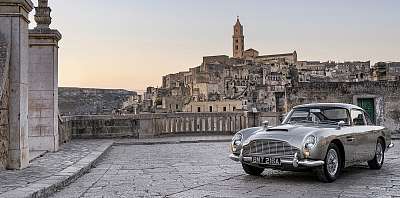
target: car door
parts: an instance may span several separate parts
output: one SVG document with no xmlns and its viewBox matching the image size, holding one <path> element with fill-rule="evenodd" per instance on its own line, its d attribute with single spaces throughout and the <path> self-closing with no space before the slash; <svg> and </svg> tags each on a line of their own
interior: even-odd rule
<svg viewBox="0 0 400 198">
<path fill-rule="evenodd" d="M 365 110 L 364 113 L 364 117 L 365 117 L 368 128 L 367 137 L 368 135 L 368 143 L 367 148 L 368 152 L 368 156 L 366 160 L 370 160 L 374 158 L 375 154 L 377 140 L 380 135 L 381 135 L 381 131 L 383 127 L 379 126 L 376 126 L 369 116 L 369 112 L 368 114 Z"/>
<path fill-rule="evenodd" d="M 352 109 L 351 112 L 351 118 L 353 125 L 352 134 L 348 136 L 346 136 L 346 141 L 352 141 L 354 145 L 354 157 L 353 161 L 355 162 L 364 161 L 368 159 L 370 154 L 370 142 L 369 133 L 372 131 L 368 130 L 371 128 L 367 125 L 363 110 L 357 109 Z"/>
</svg>

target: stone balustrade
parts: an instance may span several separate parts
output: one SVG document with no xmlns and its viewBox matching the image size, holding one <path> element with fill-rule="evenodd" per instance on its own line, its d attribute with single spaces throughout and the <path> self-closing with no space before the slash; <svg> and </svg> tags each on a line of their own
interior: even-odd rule
<svg viewBox="0 0 400 198">
<path fill-rule="evenodd" d="M 279 122 L 280 113 L 266 113 L 232 112 L 198 113 L 181 113 L 161 113 L 149 114 L 127 115 L 95 115 L 73 116 L 67 116 L 60 118 L 59 131 L 60 129 L 60 141 L 65 142 L 71 138 L 120 138 L 122 137 L 145 138 L 161 136 L 177 135 L 198 134 L 204 135 L 211 134 L 232 134 L 244 128 L 260 125 L 262 121 L 267 120 L 274 126 Z"/>
</svg>

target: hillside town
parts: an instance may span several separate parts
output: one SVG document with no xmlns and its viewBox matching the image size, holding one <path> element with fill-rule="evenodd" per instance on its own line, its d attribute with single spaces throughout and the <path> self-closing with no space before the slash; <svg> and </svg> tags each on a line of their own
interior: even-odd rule
<svg viewBox="0 0 400 198">
<path fill-rule="evenodd" d="M 133 38 L 143 41 L 155 39 L 150 33 L 155 32 L 165 38 L 165 33 L 155 31 L 151 18 L 142 19 L 139 12 L 160 18 L 168 30 L 172 29 L 165 17 L 177 12 L 186 24 L 179 24 L 179 30 L 190 27 L 185 22 L 204 17 L 213 17 L 213 9 L 201 10 L 201 6 L 209 8 L 209 2 L 197 1 L 168 1 L 166 9 L 155 1 L 122 1 L 118 3 L 81 1 L 77 3 L 43 0 L 0 0 L 0 198 L 131 197 L 399 197 L 400 191 L 400 140 L 400 62 L 372 62 L 368 60 L 339 62 L 299 60 L 297 52 L 293 48 L 284 53 L 266 55 L 253 48 L 245 48 L 244 29 L 238 17 L 233 27 L 232 44 L 232 55 L 203 56 L 201 63 L 184 71 L 163 76 L 160 87 L 150 87 L 142 94 L 122 89 L 83 88 L 84 84 L 79 84 L 75 87 L 59 87 L 59 77 L 71 76 L 75 80 L 91 81 L 89 77 L 104 82 L 108 88 L 126 73 L 129 79 L 121 82 L 126 85 L 142 86 L 132 78 L 144 75 L 143 65 L 132 61 L 143 54 L 128 50 L 129 56 L 125 64 L 139 68 L 132 74 L 114 60 L 123 56 L 115 37 L 132 49 L 144 50 L 142 45 L 131 45 Z M 112 37 L 108 51 L 101 47 L 97 53 L 94 45 L 84 47 L 76 44 L 88 39 L 92 41 L 107 41 L 98 33 Z M 264 9 L 277 3 L 275 7 L 297 10 L 299 6 L 280 2 L 259 1 L 256 6 Z M 380 16 L 390 12 L 398 15 L 393 4 L 386 3 L 384 11 L 375 8 L 376 4 L 364 2 Z M 100 75 L 101 65 L 91 59 L 89 52 L 109 69 L 114 64 L 119 66 L 106 73 L 113 81 L 108 81 Z M 250 4 L 242 2 L 233 6 L 229 0 L 213 1 L 213 8 L 217 5 L 234 10 Z M 262 27 L 271 27 L 258 15 L 255 22 L 261 22 L 256 31 L 262 32 Z M 331 2 L 329 9 L 335 12 L 347 6 Z M 144 23 L 128 26 L 120 21 L 138 19 Z M 314 14 L 315 6 L 302 3 L 306 12 Z M 391 51 L 398 42 L 392 37 L 391 43 L 382 45 Z M 53 19 L 57 20 L 57 26 L 63 29 L 65 37 L 51 25 Z M 197 15 L 180 5 L 185 4 L 203 13 Z M 358 17 L 366 12 L 364 8 L 350 12 Z M 79 66 L 70 73 L 63 69 L 71 67 L 70 62 Z M 374 16 L 368 14 L 366 22 L 357 24 L 367 25 Z M 151 55 L 164 63 L 166 59 L 156 56 L 151 49 Z M 214 9 L 215 14 L 222 17 L 220 9 Z M 360 8 L 360 2 L 347 4 Z M 255 13 L 255 4 L 251 4 L 251 13 Z M 296 13 L 284 12 L 292 17 L 297 17 Z M 386 32 L 398 32 L 386 26 Z M 137 30 L 141 30 L 145 37 L 140 38 Z M 388 59 L 399 61 L 398 57 L 394 55 Z M 167 18 L 172 22 L 181 22 L 175 18 Z M 85 76 L 82 69 L 89 71 L 90 76 Z M 89 60 L 87 65 L 78 54 Z M 65 60 L 69 57 L 70 61 L 59 61 L 59 55 Z M 121 7 L 129 9 L 121 15 Z M 228 17 L 232 16 L 231 12 L 223 10 Z M 53 6 L 57 14 L 51 16 Z M 106 8 L 108 14 L 99 15 Z M 80 23 L 92 29 L 83 29 Z M 143 32 L 144 25 L 151 29 Z M 108 59 L 104 59 L 103 52 L 107 53 Z M 362 41 L 369 44 L 370 40 L 366 39 Z M 381 18 L 380 24 L 387 24 Z M 382 55 L 372 57 L 382 59 Z M 320 25 L 311 24 L 321 29 Z M 356 24 L 350 23 L 347 28 Z"/>
<path fill-rule="evenodd" d="M 298 55 L 296 51 L 288 53 L 264 55 L 252 48 L 246 49 L 245 44 L 244 28 L 238 17 L 233 27 L 232 45 L 233 49 L 232 57 L 226 55 L 204 56 L 200 65 L 181 72 L 166 75 L 162 77 L 162 85 L 158 87 L 148 87 L 144 95 L 131 96 L 123 105 L 123 109 L 128 112 L 137 114 L 143 112 L 155 113 L 180 112 L 232 112 L 236 111 L 267 112 L 282 112 L 287 111 L 286 101 L 287 95 L 287 90 L 297 84 L 312 83 L 339 82 L 354 83 L 368 81 L 400 81 L 400 62 L 378 62 L 372 65 L 370 61 L 347 61 L 343 62 L 298 60 Z"/>
</svg>

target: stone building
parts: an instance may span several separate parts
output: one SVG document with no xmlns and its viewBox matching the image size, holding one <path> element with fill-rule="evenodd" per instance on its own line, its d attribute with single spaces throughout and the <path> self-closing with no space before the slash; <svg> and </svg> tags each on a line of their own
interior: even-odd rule
<svg viewBox="0 0 400 198">
<path fill-rule="evenodd" d="M 397 89 L 400 73 L 400 64 L 394 62 L 378 63 L 371 67 L 370 61 L 347 61 L 343 62 L 325 61 L 299 61 L 297 52 L 267 55 L 260 55 L 259 51 L 252 48 L 245 50 L 243 28 L 238 18 L 234 26 L 233 41 L 233 56 L 221 55 L 205 56 L 199 66 L 193 67 L 186 71 L 164 76 L 161 88 L 151 89 L 151 99 L 144 100 L 143 104 L 150 105 L 151 112 L 232 112 L 236 111 L 259 112 L 272 112 L 284 113 L 297 104 L 313 102 L 341 102 L 357 104 L 366 109 L 377 123 L 386 126 L 392 130 L 399 130 L 398 105 L 399 98 Z"/>
<path fill-rule="evenodd" d="M 233 39 L 233 57 L 236 58 L 242 58 L 244 54 L 244 42 L 243 27 L 240 22 L 239 19 L 239 17 L 237 17 L 237 20 L 235 25 L 234 26 L 234 33 L 232 37 Z"/>
<path fill-rule="evenodd" d="M 329 64 L 328 65 L 326 73 L 326 75 L 331 79 L 328 81 L 339 82 L 355 82 L 372 80 L 372 73 L 370 61 L 346 61 L 348 62 L 338 63 L 333 62 Z"/>
<path fill-rule="evenodd" d="M 377 62 L 372 69 L 373 71 L 373 80 L 380 81 L 399 81 L 400 79 L 400 62 Z"/>
</svg>

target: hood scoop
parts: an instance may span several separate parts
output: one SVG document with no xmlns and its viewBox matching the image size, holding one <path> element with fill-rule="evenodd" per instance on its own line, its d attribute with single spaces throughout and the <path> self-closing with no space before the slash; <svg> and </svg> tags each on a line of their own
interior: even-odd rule
<svg viewBox="0 0 400 198">
<path fill-rule="evenodd" d="M 291 125 L 282 125 L 280 126 L 272 127 L 265 130 L 268 131 L 282 131 L 289 132 L 287 131 L 292 130 L 298 127 Z"/>
</svg>

